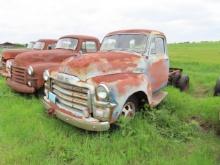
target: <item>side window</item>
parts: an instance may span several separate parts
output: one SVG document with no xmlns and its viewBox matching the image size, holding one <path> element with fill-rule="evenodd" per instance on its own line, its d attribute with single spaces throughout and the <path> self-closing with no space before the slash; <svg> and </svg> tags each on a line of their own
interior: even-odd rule
<svg viewBox="0 0 220 165">
<path fill-rule="evenodd" d="M 97 46 L 95 42 L 93 41 L 85 41 L 83 42 L 82 43 L 82 48 L 81 49 L 83 53 L 90 53 L 98 51 L 97 50 Z"/>
<path fill-rule="evenodd" d="M 160 37 L 155 37 L 157 38 L 153 38 L 151 42 L 150 51 L 151 55 L 152 54 L 158 55 L 165 54 L 165 52 L 164 39 Z"/>
<path fill-rule="evenodd" d="M 164 40 L 163 38 L 157 37 L 155 40 L 156 50 L 156 54 L 165 54 Z"/>
</svg>

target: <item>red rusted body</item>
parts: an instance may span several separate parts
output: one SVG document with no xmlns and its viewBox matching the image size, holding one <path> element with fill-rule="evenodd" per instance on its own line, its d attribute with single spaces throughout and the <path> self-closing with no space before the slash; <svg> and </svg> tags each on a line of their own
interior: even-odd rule
<svg viewBox="0 0 220 165">
<path fill-rule="evenodd" d="M 111 123 L 116 122 L 119 116 L 125 112 L 128 106 L 134 107 L 137 111 L 137 106 L 147 102 L 152 107 L 159 104 L 165 97 L 166 93 L 160 90 L 167 85 L 169 76 L 169 60 L 167 51 L 166 38 L 162 32 L 152 30 L 138 29 L 131 30 L 124 30 L 112 32 L 106 35 L 102 43 L 100 51 L 96 53 L 92 53 L 78 58 L 70 58 L 62 63 L 58 70 L 50 71 L 49 78 L 45 84 L 45 92 L 44 103 L 49 112 L 53 112 L 57 117 L 73 125 L 87 130 L 96 131 L 103 131 L 109 129 Z"/>
<path fill-rule="evenodd" d="M 39 40 L 33 44 L 34 47 L 34 44 L 38 42 L 38 43 L 42 43 L 43 44 L 41 48 L 27 47 L 29 48 L 23 49 L 16 49 L 4 50 L 2 53 L 1 61 L 1 65 L 0 74 L 5 77 L 8 77 L 9 76 L 8 71 L 6 67 L 6 63 L 8 60 L 13 61 L 15 57 L 19 54 L 30 51 L 35 50 L 47 50 L 52 48 L 56 44 L 57 40 L 49 39 L 41 39 Z"/>
<path fill-rule="evenodd" d="M 43 78 L 43 74 L 44 70 L 49 68 L 53 69 L 60 65 L 61 62 L 70 57 L 77 58 L 82 55 L 82 47 L 83 43 L 88 42 L 94 43 L 97 51 L 100 46 L 99 40 L 96 38 L 91 36 L 75 35 L 68 35 L 60 38 L 57 43 L 56 48 L 52 50 L 40 50 L 42 51 L 35 50 L 27 52 L 22 53 L 17 56 L 16 57 L 12 64 L 11 71 L 11 76 L 7 80 L 7 84 L 13 89 L 18 92 L 25 93 L 33 93 L 42 87 L 44 83 Z M 33 70 L 33 74 L 32 71 L 30 71 Z"/>
</svg>

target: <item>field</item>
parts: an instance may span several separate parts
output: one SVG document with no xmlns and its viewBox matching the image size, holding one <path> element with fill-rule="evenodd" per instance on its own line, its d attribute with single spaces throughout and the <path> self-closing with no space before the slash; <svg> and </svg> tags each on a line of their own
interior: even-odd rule
<svg viewBox="0 0 220 165">
<path fill-rule="evenodd" d="M 169 45 L 169 53 L 171 60 L 171 66 L 183 68 L 185 73 L 189 74 L 190 78 L 190 90 L 186 93 L 181 93 L 177 89 L 170 87 L 164 89 L 170 93 L 165 101 L 155 109 L 149 109 L 141 110 L 132 121 L 121 121 L 121 127 L 112 129 L 108 132 L 96 133 L 87 132 L 76 128 L 46 114 L 40 100 L 34 96 L 17 94 L 13 92 L 7 87 L 3 78 L 0 78 L 0 164 L 105 164 L 157 164 L 170 165 L 202 164 L 200 165 L 220 164 L 220 123 L 219 119 L 220 105 L 220 97 L 213 97 L 213 88 L 216 80 L 220 75 L 220 42 L 203 42 L 205 43 L 183 44 L 173 44 Z"/>
</svg>

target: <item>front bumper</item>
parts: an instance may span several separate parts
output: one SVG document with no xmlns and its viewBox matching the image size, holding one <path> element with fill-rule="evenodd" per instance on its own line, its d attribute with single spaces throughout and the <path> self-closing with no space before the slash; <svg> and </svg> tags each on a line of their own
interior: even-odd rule
<svg viewBox="0 0 220 165">
<path fill-rule="evenodd" d="M 7 80 L 7 84 L 14 90 L 21 93 L 26 93 L 31 94 L 35 92 L 35 88 L 27 86 L 27 85 L 22 84 L 15 82 L 8 78 Z"/>
<path fill-rule="evenodd" d="M 110 123 L 108 122 L 101 122 L 96 119 L 90 117 L 88 118 L 84 118 L 75 116 L 74 114 L 70 112 L 63 109 L 61 109 L 56 105 L 52 103 L 46 98 L 44 96 L 43 102 L 46 109 L 50 110 L 52 109 L 57 118 L 58 118 L 70 124 L 79 128 L 84 129 L 90 131 L 105 131 L 109 129 L 110 127 Z"/>
</svg>

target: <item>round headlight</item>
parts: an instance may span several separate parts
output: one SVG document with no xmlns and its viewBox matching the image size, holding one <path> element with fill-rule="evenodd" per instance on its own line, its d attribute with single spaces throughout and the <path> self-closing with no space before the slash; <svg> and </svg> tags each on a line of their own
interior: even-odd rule
<svg viewBox="0 0 220 165">
<path fill-rule="evenodd" d="M 43 74 L 43 78 L 46 82 L 49 78 L 50 74 L 48 70 L 45 70 Z"/>
<path fill-rule="evenodd" d="M 100 84 L 96 89 L 97 96 L 99 100 L 103 101 L 107 101 L 107 100 L 109 96 L 109 90 L 107 86 L 103 84 Z"/>
<path fill-rule="evenodd" d="M 12 63 L 12 61 L 11 60 L 7 60 L 6 63 L 6 68 L 11 69 Z"/>
<path fill-rule="evenodd" d="M 27 84 L 29 84 L 27 85 L 31 87 L 32 86 L 32 82 L 30 81 L 29 80 Z"/>
<path fill-rule="evenodd" d="M 32 66 L 29 66 L 27 71 L 30 76 L 33 75 L 34 71 Z"/>
</svg>

